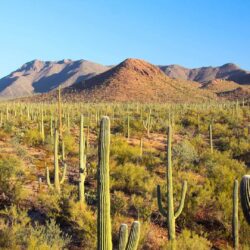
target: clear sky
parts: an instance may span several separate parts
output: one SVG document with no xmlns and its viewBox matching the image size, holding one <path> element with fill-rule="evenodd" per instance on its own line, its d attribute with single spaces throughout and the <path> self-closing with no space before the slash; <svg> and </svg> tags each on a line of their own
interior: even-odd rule
<svg viewBox="0 0 250 250">
<path fill-rule="evenodd" d="M 229 62 L 233 62 L 246 69 L 250 69 L 250 0 L 0 0 L 0 77 L 8 74 L 26 62 L 34 59 L 49 60 L 60 60 L 65 58 L 74 59 L 84 59 L 108 65 L 118 63 L 128 57 L 141 58 L 156 64 L 179 64 L 187 67 L 216 66 Z"/>
</svg>

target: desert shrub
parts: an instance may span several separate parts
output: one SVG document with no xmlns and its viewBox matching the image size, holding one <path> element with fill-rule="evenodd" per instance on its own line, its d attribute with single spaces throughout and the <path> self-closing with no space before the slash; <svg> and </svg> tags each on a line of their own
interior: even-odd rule
<svg viewBox="0 0 250 250">
<path fill-rule="evenodd" d="M 113 215 L 117 213 L 121 214 L 125 214 L 128 207 L 128 199 L 124 193 L 125 192 L 119 191 L 114 191 L 114 192 L 111 198 L 111 212 Z"/>
<path fill-rule="evenodd" d="M 204 250 L 210 250 L 212 246 L 211 242 L 210 242 L 205 238 L 196 234 L 195 233 L 185 229 L 178 237 L 176 241 L 176 249 L 189 250 L 197 250 L 195 249 Z M 166 245 L 166 249 L 172 249 L 170 243 L 167 243 Z"/>
<path fill-rule="evenodd" d="M 78 238 L 76 239 L 81 242 L 82 247 L 85 249 L 93 249 L 93 248 L 96 244 L 97 237 L 96 226 L 96 219 L 94 213 L 87 207 L 89 206 L 83 205 L 83 207 L 80 203 L 69 200 L 68 205 L 68 206 L 64 211 L 62 216 L 63 216 L 64 221 L 65 221 L 70 224 L 71 229 L 71 233 L 73 230 L 74 234 L 74 238 Z"/>
<path fill-rule="evenodd" d="M 138 217 L 140 221 L 148 221 L 150 218 L 153 210 L 153 206 L 154 204 L 153 200 L 149 198 L 149 194 L 146 198 L 138 195 L 133 194 L 131 197 L 130 206 L 131 207 L 135 209 L 137 213 L 137 217 Z M 150 196 L 151 198 L 151 195 Z"/>
<path fill-rule="evenodd" d="M 179 143 L 174 145 L 173 150 L 173 160 L 174 158 L 176 162 L 177 160 L 177 165 L 181 166 L 182 170 L 184 168 L 189 168 L 190 170 L 190 166 L 192 166 L 198 159 L 198 155 L 194 147 L 189 141 L 185 140 Z"/>
<path fill-rule="evenodd" d="M 16 206 L 13 206 L 8 209 L 0 211 L 1 218 L 0 219 L 1 230 L 0 231 L 0 249 L 22 249 L 24 248 L 29 250 L 33 249 L 42 250 L 50 250 L 54 249 L 59 250 L 64 248 L 69 242 L 69 237 L 61 232 L 60 228 L 56 224 L 54 220 L 48 221 L 47 220 L 46 225 L 40 225 L 36 224 L 32 226 L 30 219 L 28 216 L 26 211 L 18 209 Z"/>
<path fill-rule="evenodd" d="M 27 130 L 23 139 L 24 143 L 28 144 L 30 146 L 37 146 L 41 144 L 42 143 L 42 139 L 41 135 L 39 131 L 34 129 L 30 129 L 28 130 Z"/>
<path fill-rule="evenodd" d="M 24 181 L 25 173 L 22 169 L 22 166 L 20 160 L 13 156 L 11 158 L 6 155 L 0 155 L 0 193 L 4 194 L 5 200 L 15 202 L 20 201 L 25 195 L 25 193 L 22 185 Z"/>
<path fill-rule="evenodd" d="M 111 155 L 117 160 L 118 164 L 122 164 L 121 165 L 125 163 L 130 162 L 136 163 L 138 160 L 140 153 L 140 148 L 138 147 L 128 145 L 128 143 L 124 140 L 118 137 L 112 139 Z"/>
<path fill-rule="evenodd" d="M 112 189 L 115 190 L 121 190 L 127 193 L 145 194 L 145 192 L 151 192 L 152 190 L 153 182 L 153 178 L 146 169 L 142 166 L 137 166 L 131 163 L 126 163 L 128 164 L 116 166 L 112 168 L 111 174 L 112 182 L 111 180 Z"/>
<path fill-rule="evenodd" d="M 54 220 L 49 220 L 51 221 L 47 221 L 45 226 L 36 224 L 33 228 L 31 225 L 28 229 L 29 234 L 27 238 L 26 247 L 29 250 L 37 249 L 38 250 L 58 250 L 65 249 L 65 248 L 70 241 L 70 237 L 62 232 L 59 227 Z"/>
</svg>

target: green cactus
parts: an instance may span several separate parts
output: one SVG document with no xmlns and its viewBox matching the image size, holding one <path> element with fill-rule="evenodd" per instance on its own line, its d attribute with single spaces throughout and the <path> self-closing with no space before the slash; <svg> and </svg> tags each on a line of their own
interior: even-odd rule
<svg viewBox="0 0 250 250">
<path fill-rule="evenodd" d="M 159 184 L 157 187 L 157 192 L 158 204 L 159 210 L 163 216 L 167 217 L 168 231 L 168 237 L 171 242 L 171 246 L 172 244 L 174 247 L 175 237 L 175 222 L 181 213 L 183 209 L 184 205 L 187 188 L 187 182 L 185 181 L 183 182 L 181 199 L 179 207 L 177 211 L 175 213 L 174 208 L 173 190 L 172 177 L 172 151 L 171 153 L 172 147 L 172 129 L 170 125 L 168 128 L 168 155 L 167 176 L 167 210 L 163 209 L 162 203 L 161 192 Z"/>
<path fill-rule="evenodd" d="M 84 186 L 86 175 L 86 163 L 85 144 L 85 138 L 84 134 L 83 119 L 84 121 L 83 115 L 81 115 L 80 126 L 80 132 L 79 151 L 79 162 L 80 160 L 79 169 L 80 174 L 79 187 L 79 201 L 82 206 L 85 202 L 85 191 Z"/>
<path fill-rule="evenodd" d="M 45 138 L 44 123 L 44 118 L 43 111 L 42 109 L 41 118 L 41 130 L 40 132 L 41 134 L 42 141 L 44 144 Z"/>
<path fill-rule="evenodd" d="M 242 208 L 245 218 L 249 225 L 250 225 L 250 175 L 244 175 L 241 181 L 240 187 L 241 203 Z"/>
<path fill-rule="evenodd" d="M 130 137 L 130 117 L 128 113 L 127 118 L 127 139 L 131 138 Z"/>
<path fill-rule="evenodd" d="M 239 249 L 239 237 L 238 232 L 239 234 L 238 223 L 239 225 L 238 218 L 238 182 L 236 179 L 234 182 L 233 199 L 233 223 L 232 227 L 233 235 L 234 249 L 237 250 Z"/>
<path fill-rule="evenodd" d="M 213 152 L 213 139 L 212 128 L 212 124 L 210 124 L 209 127 L 209 136 L 210 150 L 212 154 Z"/>
<path fill-rule="evenodd" d="M 59 129 L 58 127 L 59 133 L 59 139 L 62 140 L 62 139 L 63 134 L 62 136 L 63 129 L 62 120 L 62 114 L 61 99 L 61 86 L 59 86 L 58 91 L 58 121 Z"/>
<path fill-rule="evenodd" d="M 54 188 L 59 193 L 60 193 L 61 188 L 60 187 L 61 183 L 62 185 L 64 181 L 66 176 L 67 165 L 64 162 L 64 165 L 62 177 L 60 181 L 59 172 L 60 172 L 59 167 L 58 151 L 59 137 L 58 132 L 59 131 L 55 130 L 54 140 L 54 187 L 53 186 L 51 183 L 50 179 L 50 175 L 48 167 L 47 168 L 47 172 L 46 170 L 47 176 L 47 183 L 50 188 Z"/>
<path fill-rule="evenodd" d="M 105 116 L 101 118 L 100 127 L 98 150 L 98 173 L 97 177 L 98 203 L 97 228 L 97 250 L 111 250 L 112 248 L 111 220 L 110 215 L 110 197 L 109 174 L 109 165 L 110 143 L 110 122 L 109 117 Z"/>
<path fill-rule="evenodd" d="M 147 135 L 149 138 L 151 127 L 152 129 L 152 123 L 153 125 L 151 115 L 151 110 L 150 108 L 148 115 L 147 114 L 147 118 L 144 122 L 143 120 L 143 124 L 145 128 L 147 131 Z"/>
<path fill-rule="evenodd" d="M 126 224 L 121 224 L 119 232 L 119 244 L 118 249 L 121 250 L 136 250 L 138 246 L 140 235 L 140 225 L 139 221 L 134 221 L 131 227 L 131 230 L 128 238 L 128 228 Z"/>
<path fill-rule="evenodd" d="M 127 243 L 128 239 L 128 228 L 127 224 L 121 224 L 119 231 L 119 241 L 118 250 L 126 250 Z"/>
</svg>

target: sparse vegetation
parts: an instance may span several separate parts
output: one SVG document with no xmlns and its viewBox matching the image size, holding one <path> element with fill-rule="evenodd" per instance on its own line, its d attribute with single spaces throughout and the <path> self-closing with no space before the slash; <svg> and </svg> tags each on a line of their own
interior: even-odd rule
<svg viewBox="0 0 250 250">
<path fill-rule="evenodd" d="M 86 103 L 60 103 L 61 115 L 61 122 L 59 122 L 58 104 L 17 102 L 0 102 L 1 123 L 0 128 L 0 249 L 97 249 L 119 249 L 173 249 L 173 245 L 178 249 L 229 249 L 238 244 L 238 249 L 249 249 L 250 242 L 248 177 L 250 164 L 250 138 L 249 132 L 250 110 L 246 99 L 243 106 L 241 102 L 206 103 L 200 104 L 120 104 L 104 103 L 100 104 Z M 237 203 L 237 187 L 234 180 L 241 181 L 241 198 Z M 161 186 L 161 196 L 160 213 L 157 202 L 157 185 Z M 167 128 L 172 128 L 172 134 L 167 138 Z M 176 223 L 166 225 L 173 217 Z M 187 193 L 186 184 L 182 187 L 183 180 L 187 182 Z M 61 132 L 55 132 L 61 125 Z M 46 167 L 50 176 L 46 177 Z M 180 193 L 184 188 L 182 200 Z M 62 170 L 67 164 L 67 171 Z"/>
</svg>

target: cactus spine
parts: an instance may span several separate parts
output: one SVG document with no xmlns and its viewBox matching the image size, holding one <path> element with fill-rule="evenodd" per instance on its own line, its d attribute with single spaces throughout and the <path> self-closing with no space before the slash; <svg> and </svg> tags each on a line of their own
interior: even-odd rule
<svg viewBox="0 0 250 250">
<path fill-rule="evenodd" d="M 209 127 L 209 136 L 210 150 L 212 154 L 213 152 L 213 139 L 212 128 L 212 124 L 210 124 Z"/>
<path fill-rule="evenodd" d="M 170 125 L 168 128 L 168 152 L 167 173 L 167 210 L 163 209 L 162 203 L 161 192 L 159 184 L 157 187 L 157 192 L 158 204 L 159 210 L 163 216 L 167 217 L 168 227 L 168 237 L 172 244 L 174 249 L 175 235 L 175 222 L 181 213 L 183 209 L 184 205 L 187 188 L 187 182 L 185 181 L 183 182 L 181 198 L 180 204 L 178 209 L 175 213 L 174 208 L 173 192 L 172 175 L 172 151 L 171 153 L 172 147 L 172 129 Z"/>
<path fill-rule="evenodd" d="M 250 175 L 244 175 L 241 181 L 240 187 L 241 203 L 242 208 L 245 218 L 249 225 L 250 225 Z"/>
<path fill-rule="evenodd" d="M 82 206 L 85 202 L 85 191 L 84 186 L 86 175 L 86 163 L 85 144 L 84 130 L 83 123 L 83 115 L 81 115 L 80 126 L 80 132 L 79 151 L 79 158 L 80 162 L 79 167 L 80 174 L 79 189 L 79 201 Z"/>
<path fill-rule="evenodd" d="M 63 174 L 61 179 L 60 181 L 59 172 L 60 172 L 59 169 L 58 151 L 59 137 L 58 132 L 59 131 L 55 130 L 54 141 L 54 187 L 57 192 L 60 192 L 60 185 L 63 184 L 63 183 L 65 179 L 67 166 L 64 162 Z M 47 183 L 50 188 L 53 188 L 53 185 L 51 184 L 49 170 L 47 166 Z"/>
<path fill-rule="evenodd" d="M 239 237 L 238 232 L 239 234 L 238 223 L 239 225 L 238 218 L 238 182 L 236 179 L 234 182 L 233 199 L 233 226 L 232 224 L 233 237 L 234 249 L 237 250 L 239 249 Z"/>
<path fill-rule="evenodd" d="M 98 175 L 97 181 L 98 181 L 97 185 L 98 195 L 98 204 L 97 227 L 97 250 L 112 250 L 112 238 L 111 229 L 110 206 L 110 198 L 109 175 L 109 164 L 110 142 L 110 122 L 109 117 L 105 116 L 101 118 L 99 138 L 98 151 Z"/>
</svg>

